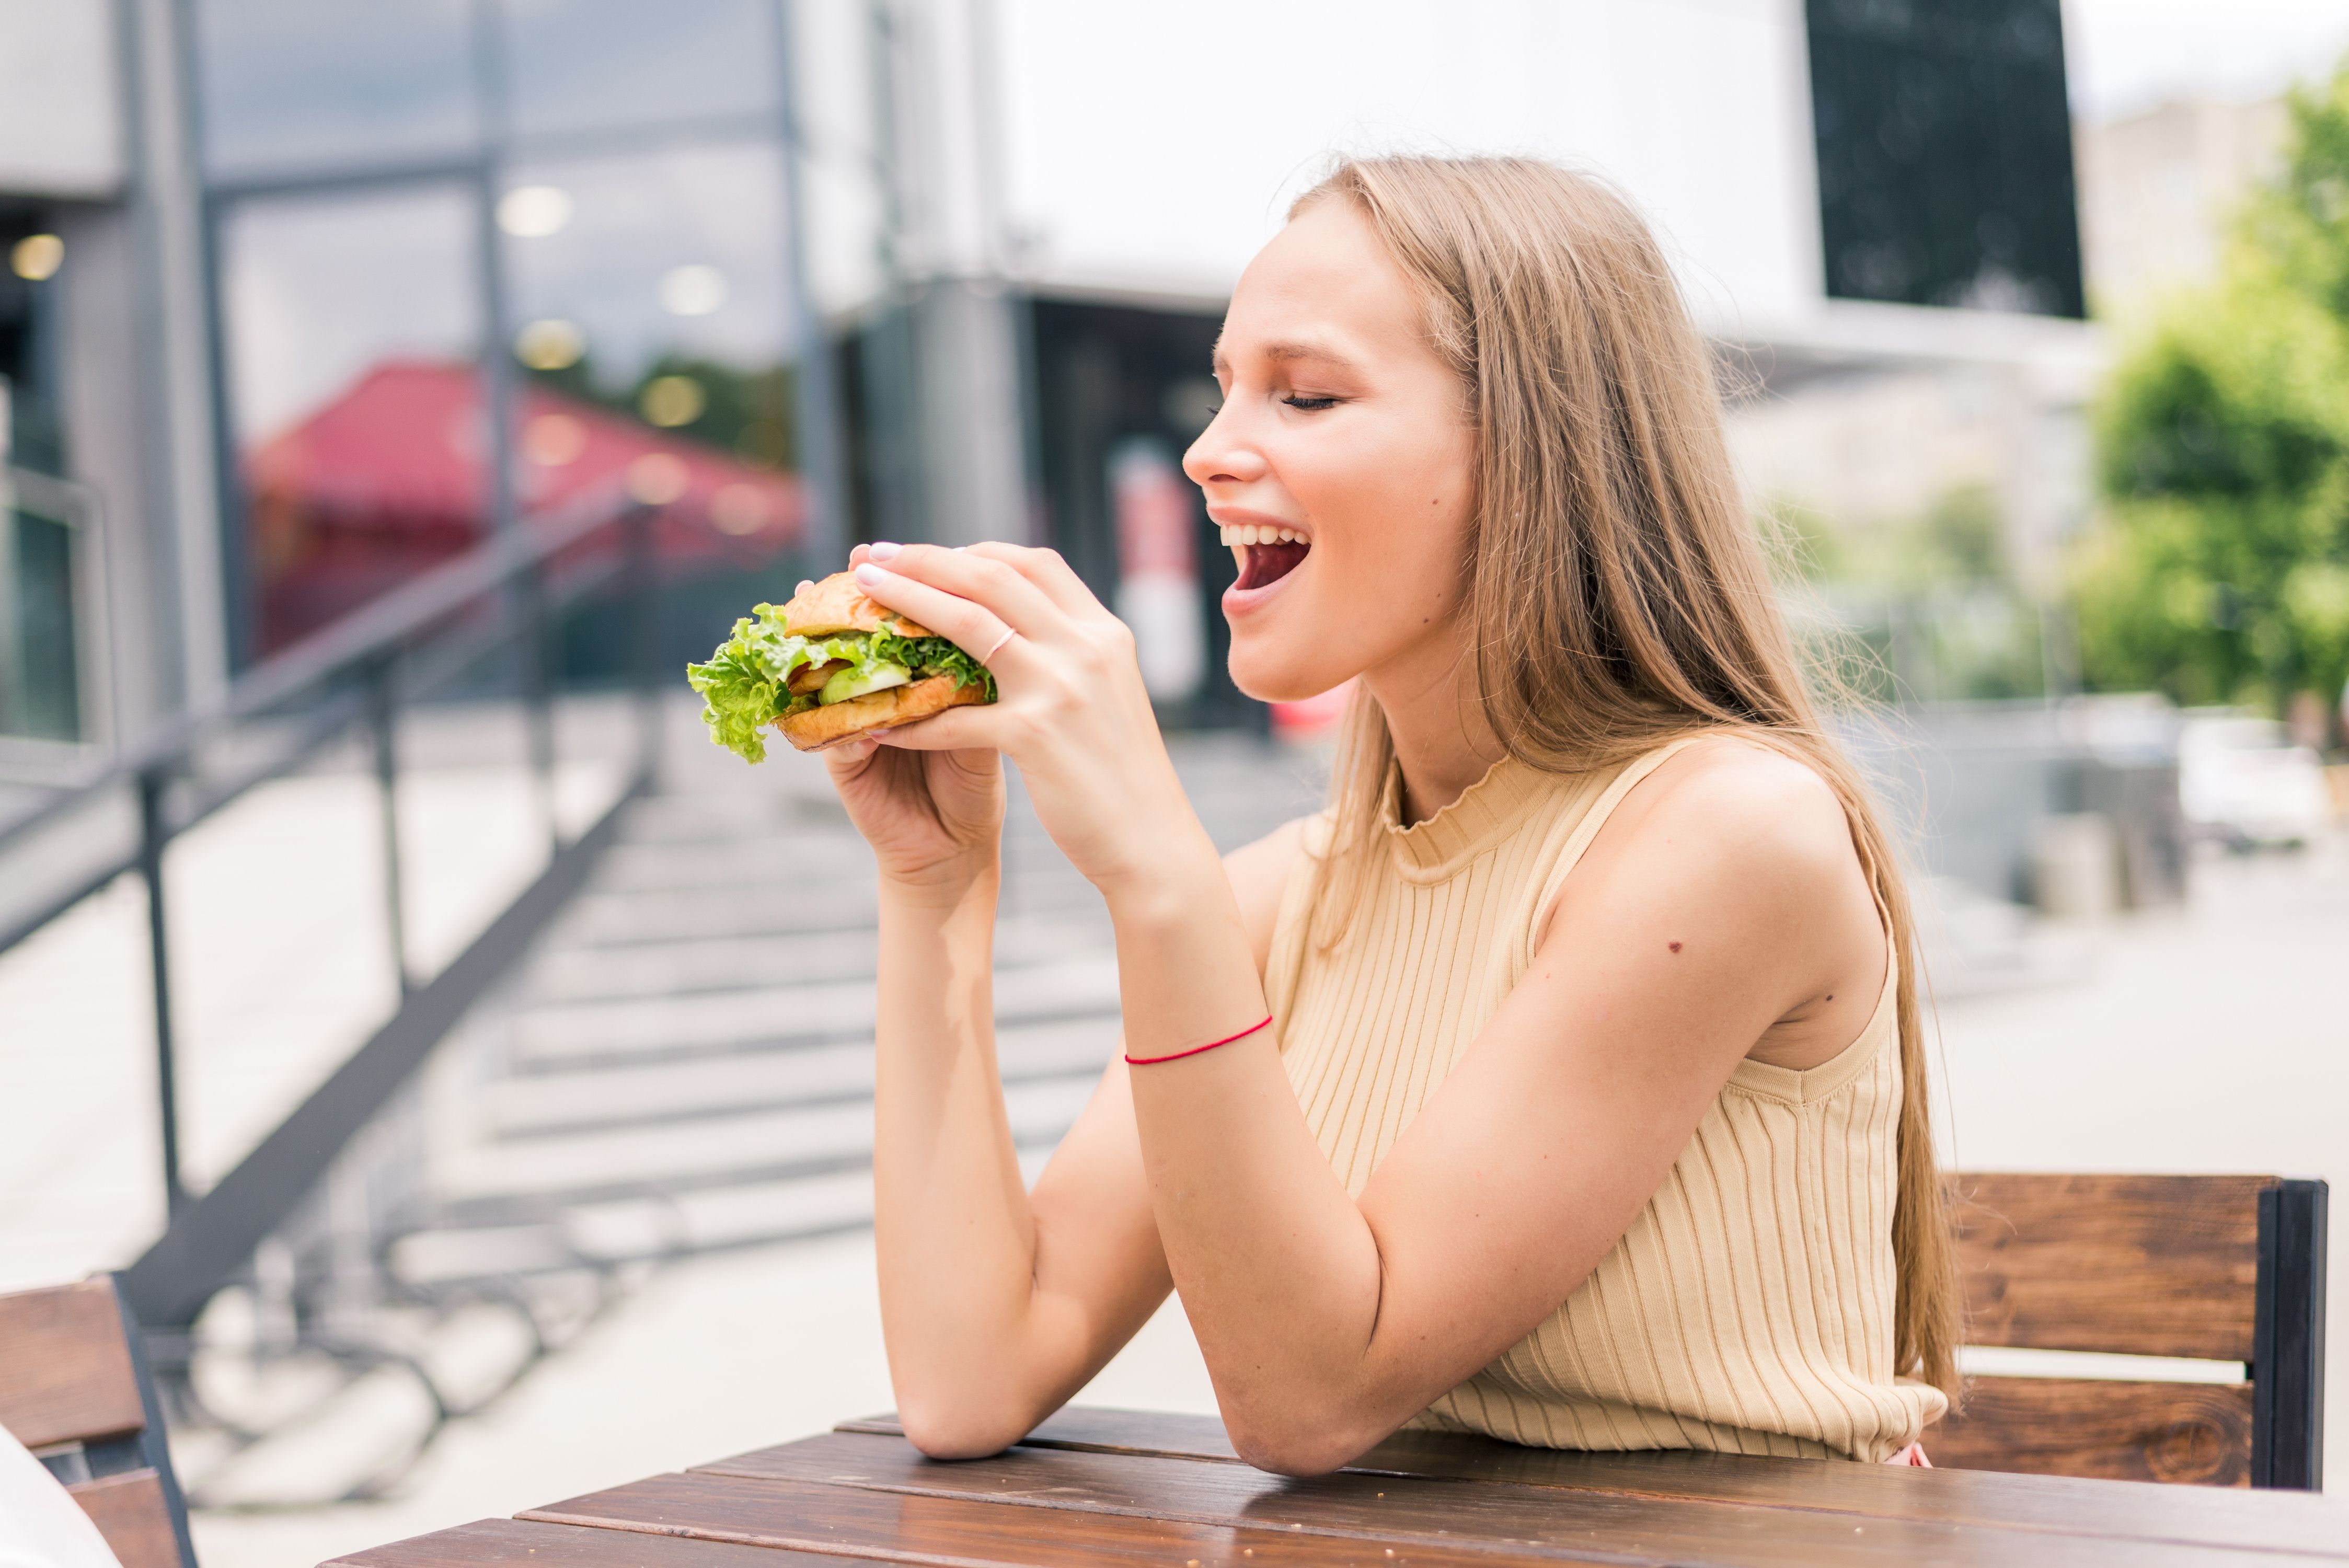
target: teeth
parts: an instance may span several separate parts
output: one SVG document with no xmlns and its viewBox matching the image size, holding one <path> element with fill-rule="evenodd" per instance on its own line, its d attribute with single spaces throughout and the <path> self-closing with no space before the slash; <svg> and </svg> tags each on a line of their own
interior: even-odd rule
<svg viewBox="0 0 2349 1568">
<path fill-rule="evenodd" d="M 1247 546 L 1276 543 L 1303 542 L 1303 535 L 1294 530 L 1272 526 L 1242 524 L 1238 525 L 1219 525 L 1219 537 L 1221 543 L 1226 546 Z"/>
</svg>

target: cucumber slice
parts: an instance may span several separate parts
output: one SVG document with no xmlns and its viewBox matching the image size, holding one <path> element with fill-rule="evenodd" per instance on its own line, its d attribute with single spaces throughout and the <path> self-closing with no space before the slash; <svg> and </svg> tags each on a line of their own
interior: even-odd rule
<svg viewBox="0 0 2349 1568">
<path fill-rule="evenodd" d="M 831 705 L 872 692 L 910 684 L 912 673 L 903 665 L 881 663 L 861 667 L 854 666 L 837 673 L 828 679 L 818 693 L 819 705 Z"/>
</svg>

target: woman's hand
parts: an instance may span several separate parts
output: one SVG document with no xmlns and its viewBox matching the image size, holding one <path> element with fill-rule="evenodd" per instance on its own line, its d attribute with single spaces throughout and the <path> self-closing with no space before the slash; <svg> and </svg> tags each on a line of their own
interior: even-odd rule
<svg viewBox="0 0 2349 1568">
<path fill-rule="evenodd" d="M 996 869 L 1006 802 L 1002 769 L 997 751 L 987 747 L 920 752 L 884 748 L 868 733 L 827 748 L 822 755 L 850 819 L 873 848 L 883 878 L 905 883 L 959 885 Z M 870 547 L 859 544 L 851 554 L 852 567 L 866 561 Z"/>
<path fill-rule="evenodd" d="M 823 755 L 852 821 L 872 846 L 883 878 L 905 883 L 964 882 L 996 868 L 1006 795 L 999 758 L 992 749 L 974 748 L 921 752 L 894 748 L 863 736 L 831 748 Z"/>
<path fill-rule="evenodd" d="M 1131 634 L 1054 552 L 987 542 L 959 550 L 930 545 L 874 545 L 856 566 L 859 586 L 874 600 L 909 617 L 986 661 L 999 686 L 996 705 L 957 707 L 877 738 L 884 751 L 926 754 L 920 762 L 988 748 L 1017 761 L 1040 819 L 1078 870 L 1111 895 L 1171 868 L 1221 876 L 1213 847 L 1190 808 L 1168 758 L 1137 665 Z M 909 769 L 918 758 L 905 754 L 896 763 Z"/>
</svg>

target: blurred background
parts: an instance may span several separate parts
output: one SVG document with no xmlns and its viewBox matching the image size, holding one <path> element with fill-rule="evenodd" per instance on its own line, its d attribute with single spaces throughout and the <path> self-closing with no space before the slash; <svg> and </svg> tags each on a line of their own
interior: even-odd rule
<svg viewBox="0 0 2349 1568">
<path fill-rule="evenodd" d="M 1333 150 L 1522 151 L 1615 180 L 1660 226 L 1721 367 L 1734 450 L 1797 634 L 1869 702 L 1843 719 L 1908 833 L 1938 1015 L 1946 1154 L 1969 1169 L 2243 1171 L 2349 1181 L 2344 684 L 2349 677 L 2349 14 L 2327 0 L 1364 0 L 1110 5 L 1016 0 L 0 0 L 0 1291 L 123 1267 L 162 1373 L 207 1568 L 278 1568 L 787 1438 L 889 1405 L 868 1239 L 873 889 L 863 849 L 804 758 L 750 769 L 705 743 L 680 666 L 859 539 L 1019 540 L 1056 546 L 1132 625 L 1179 764 L 1218 840 L 1238 844 L 1315 803 L 1334 700 L 1264 707 L 1228 682 L 1216 600 L 1232 570 L 1177 459 L 1216 401 L 1206 359 L 1232 281 Z M 1032 1171 L 1080 1108 L 1115 1037 L 1114 961 L 1095 899 L 1015 809 L 997 1001 L 1012 1120 Z M 1085 1396 L 1096 1402 L 1212 1410 L 1195 1346 L 1171 1307 Z"/>
</svg>

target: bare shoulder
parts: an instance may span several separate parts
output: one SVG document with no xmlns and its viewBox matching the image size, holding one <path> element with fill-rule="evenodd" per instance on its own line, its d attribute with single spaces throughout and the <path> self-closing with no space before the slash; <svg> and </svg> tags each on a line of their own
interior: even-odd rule
<svg viewBox="0 0 2349 1568">
<path fill-rule="evenodd" d="M 1306 854 L 1306 832 L 1314 817 L 1294 819 L 1261 838 L 1227 853 L 1223 860 L 1259 971 L 1267 962 L 1282 900 L 1290 878 Z"/>
<path fill-rule="evenodd" d="M 1756 911 L 1848 903 L 1873 913 L 1847 815 L 1835 790 L 1816 770 L 1795 757 L 1752 740 L 1727 735 L 1704 739 L 1671 758 L 1630 791 L 1593 842 L 1584 862 L 1584 885 L 1594 893 L 1629 875 L 1660 894 L 1671 889 Z"/>
</svg>

